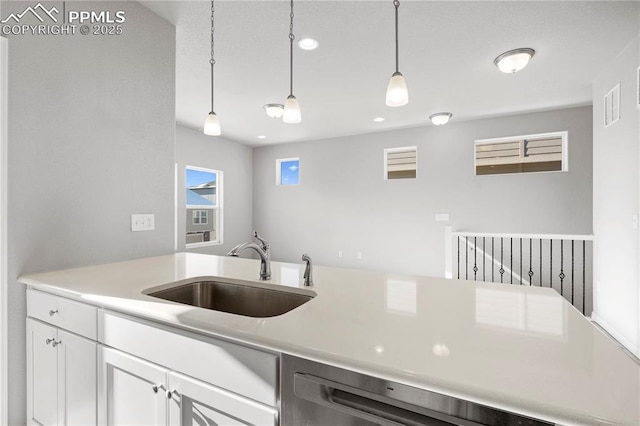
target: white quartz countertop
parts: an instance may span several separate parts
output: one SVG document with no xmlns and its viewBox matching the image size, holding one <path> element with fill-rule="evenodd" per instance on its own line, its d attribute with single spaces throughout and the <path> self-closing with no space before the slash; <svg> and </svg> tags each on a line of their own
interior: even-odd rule
<svg viewBox="0 0 640 426">
<path fill-rule="evenodd" d="M 314 287 L 302 287 L 303 265 L 272 262 L 272 280 L 265 282 L 258 281 L 259 262 L 255 260 L 186 253 L 170 255 L 96 266 L 22 276 L 18 281 L 36 288 L 106 308 L 162 322 L 201 333 L 290 354 L 514 412 L 561 424 L 611 424 L 640 425 L 640 366 L 553 290 L 544 288 L 471 282 L 314 266 Z M 246 281 L 259 286 L 285 286 L 296 292 L 315 292 L 316 298 L 284 315 L 268 318 L 251 318 L 178 304 L 142 294 L 150 288 L 201 277 L 223 277 Z"/>
</svg>

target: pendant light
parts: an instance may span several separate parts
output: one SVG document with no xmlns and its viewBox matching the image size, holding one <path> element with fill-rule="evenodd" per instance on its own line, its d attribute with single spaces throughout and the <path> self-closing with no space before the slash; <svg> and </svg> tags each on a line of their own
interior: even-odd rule
<svg viewBox="0 0 640 426">
<path fill-rule="evenodd" d="M 284 105 L 283 122 L 288 123 L 297 123 L 301 122 L 301 110 L 297 99 L 293 94 L 293 46 L 295 38 L 293 31 L 293 21 L 294 15 L 293 4 L 293 0 L 290 0 L 290 30 L 289 34 L 290 46 L 290 93 Z"/>
<path fill-rule="evenodd" d="M 396 69 L 389 82 L 386 94 L 386 105 L 394 107 L 406 105 L 408 102 L 408 89 L 403 75 L 399 70 L 399 57 L 398 48 L 399 44 L 398 39 L 398 10 L 400 5 L 399 0 L 394 0 L 393 2 L 395 9 L 395 59 Z"/>
<path fill-rule="evenodd" d="M 215 28 L 214 21 L 214 16 L 215 10 L 214 1 L 212 0 L 211 3 L 211 50 L 210 54 L 211 82 L 211 110 L 206 119 L 204 127 L 204 132 L 206 135 L 217 136 L 221 134 L 221 128 L 219 120 L 214 110 L 214 67 L 215 63 L 214 54 L 214 32 Z"/>
</svg>

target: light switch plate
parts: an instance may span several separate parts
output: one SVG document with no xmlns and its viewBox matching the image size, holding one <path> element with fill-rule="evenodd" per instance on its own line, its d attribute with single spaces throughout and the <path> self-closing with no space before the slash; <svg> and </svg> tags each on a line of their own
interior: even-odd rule
<svg viewBox="0 0 640 426">
<path fill-rule="evenodd" d="M 155 229 L 155 214 L 131 214 L 131 232 L 144 231 L 151 231 Z"/>
<path fill-rule="evenodd" d="M 435 215 L 435 220 L 438 222 L 448 222 L 449 220 L 449 214 L 447 213 L 439 213 Z"/>
</svg>

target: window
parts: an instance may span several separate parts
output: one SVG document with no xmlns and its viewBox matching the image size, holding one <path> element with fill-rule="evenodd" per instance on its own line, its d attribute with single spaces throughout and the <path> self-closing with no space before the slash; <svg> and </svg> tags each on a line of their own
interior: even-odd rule
<svg viewBox="0 0 640 426">
<path fill-rule="evenodd" d="M 411 147 L 393 148 L 384 150 L 384 180 L 395 179 L 411 179 L 416 178 L 417 172 L 417 149 L 416 145 Z"/>
<path fill-rule="evenodd" d="M 218 244 L 222 244 L 222 172 L 209 169 L 187 166 L 185 179 L 186 185 L 185 191 L 186 205 L 186 219 L 185 242 L 187 248 Z"/>
<path fill-rule="evenodd" d="M 476 140 L 474 144 L 475 148 L 475 175 L 481 175 L 539 172 L 560 171 L 568 171 L 567 148 L 568 132 L 556 132 L 551 133 L 482 140 Z"/>
<path fill-rule="evenodd" d="M 286 159 L 280 159 L 276 160 L 276 185 L 280 186 L 297 185 L 299 184 L 299 158 L 290 158 Z"/>
<path fill-rule="evenodd" d="M 208 210 L 194 210 L 193 213 L 193 225 L 204 225 L 208 223 Z"/>
</svg>

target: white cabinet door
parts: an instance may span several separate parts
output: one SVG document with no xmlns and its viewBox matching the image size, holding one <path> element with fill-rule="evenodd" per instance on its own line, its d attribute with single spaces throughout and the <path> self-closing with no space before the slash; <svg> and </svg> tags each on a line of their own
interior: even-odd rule
<svg viewBox="0 0 640 426">
<path fill-rule="evenodd" d="M 58 385 L 57 369 L 58 365 L 57 354 L 57 329 L 53 327 L 31 319 L 27 319 L 27 379 L 28 387 L 27 404 L 27 417 L 29 425 L 56 425 L 58 421 L 58 401 L 57 397 Z"/>
<path fill-rule="evenodd" d="M 98 382 L 98 421 L 100 425 L 128 426 L 166 425 L 167 419 L 166 369 L 119 351 L 98 345 L 98 354 L 99 373 Z"/>
<path fill-rule="evenodd" d="M 59 424 L 70 426 L 88 426 L 96 424 L 97 414 L 96 408 L 97 384 L 96 370 L 97 362 L 97 343 L 62 330 L 58 330 L 58 340 L 57 344 L 58 358 L 58 378 Z"/>
<path fill-rule="evenodd" d="M 272 426 L 276 424 L 276 410 L 268 406 L 242 397 L 238 395 L 178 373 L 170 372 L 168 382 L 170 392 L 169 407 L 169 425 L 175 426 L 259 425 L 268 425 Z"/>
</svg>

